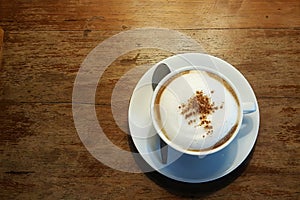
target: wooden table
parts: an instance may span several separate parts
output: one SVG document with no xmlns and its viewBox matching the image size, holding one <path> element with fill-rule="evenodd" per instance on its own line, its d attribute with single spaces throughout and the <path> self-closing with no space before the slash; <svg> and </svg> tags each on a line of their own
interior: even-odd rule
<svg viewBox="0 0 300 200">
<path fill-rule="evenodd" d="M 0 199 L 168 199 L 202 198 L 207 199 L 300 199 L 300 81 L 300 4 L 299 0 L 255 1 L 225 0 L 203 1 L 180 1 L 170 0 L 166 1 L 92 0 L 43 0 L 38 1 L 2 0 L 0 4 L 0 25 L 4 31 L 0 76 L 0 103 L 1 163 L 0 167 L 1 181 Z M 256 94 L 260 108 L 261 124 L 256 146 L 247 163 L 229 176 L 214 184 L 188 185 L 173 182 L 155 173 L 132 173 L 122 172 L 109 167 L 95 159 L 84 146 L 75 129 L 72 112 L 72 91 L 76 76 L 82 62 L 97 45 L 115 35 L 124 31 L 145 27 L 165 28 L 179 31 L 200 43 L 207 53 L 220 57 L 233 65 L 248 79 Z M 107 137 L 117 146 L 128 151 L 135 151 L 132 142 L 128 135 L 127 118 L 128 100 L 124 101 L 120 113 L 122 129 L 116 124 L 112 112 L 111 98 L 113 89 L 123 75 L 138 66 L 151 65 L 174 54 L 160 49 L 145 48 L 131 51 L 119 56 L 105 71 L 97 87 L 95 102 L 97 117 Z M 136 83 L 146 70 L 142 70 L 132 76 L 125 93 L 130 94 Z M 193 51 L 182 44 L 183 51 Z M 106 53 L 117 51 L 112 49 Z"/>
</svg>

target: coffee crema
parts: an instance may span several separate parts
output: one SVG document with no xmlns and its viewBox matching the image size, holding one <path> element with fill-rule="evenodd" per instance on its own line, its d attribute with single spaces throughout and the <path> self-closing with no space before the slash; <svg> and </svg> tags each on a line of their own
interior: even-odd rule
<svg viewBox="0 0 300 200">
<path fill-rule="evenodd" d="M 228 141 L 235 132 L 240 123 L 241 107 L 239 103 L 238 96 L 228 82 L 218 75 L 211 72 L 197 69 L 192 69 L 177 73 L 164 82 L 157 93 L 154 103 L 154 116 L 158 126 L 164 135 L 172 144 L 180 149 L 191 151 L 207 151 L 218 147 Z"/>
</svg>

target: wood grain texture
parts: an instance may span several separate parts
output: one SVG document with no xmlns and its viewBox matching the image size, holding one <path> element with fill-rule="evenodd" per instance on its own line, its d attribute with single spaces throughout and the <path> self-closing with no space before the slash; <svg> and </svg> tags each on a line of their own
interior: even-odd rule
<svg viewBox="0 0 300 200">
<path fill-rule="evenodd" d="M 296 0 L 281 1 L 239 0 L 184 1 L 167 0 L 148 1 L 120 0 L 103 1 L 99 0 L 29 0 L 2 0 L 0 4 L 0 25 L 4 32 L 0 30 L 0 48 L 3 53 L 0 70 L 0 199 L 192 199 L 300 199 L 300 98 L 300 2 Z M 250 162 L 236 179 L 210 193 L 192 192 L 184 193 L 182 188 L 173 188 L 169 185 L 162 185 L 154 181 L 155 174 L 137 174 L 121 172 L 104 165 L 91 155 L 80 140 L 74 125 L 72 110 L 72 92 L 75 79 L 82 62 L 98 44 L 118 33 L 140 27 L 160 27 L 178 30 L 196 40 L 206 52 L 226 60 L 234 66 L 247 78 L 254 90 L 259 103 L 261 122 L 258 139 Z M 105 71 L 98 84 L 95 100 L 95 107 L 99 123 L 103 128 L 106 135 L 115 145 L 126 151 L 134 151 L 129 135 L 127 112 L 130 96 L 138 80 L 151 65 L 174 54 L 163 50 L 146 48 L 132 51 L 117 58 Z M 88 106 L 94 102 L 80 102 Z M 133 42 L 136 38 L 127 38 Z M 117 50 L 112 47 L 109 52 Z M 161 44 L 167 44 L 162 39 Z M 118 111 L 117 117 L 113 112 Z"/>
<path fill-rule="evenodd" d="M 153 27 L 162 27 L 176 29 L 223 28 L 300 28 L 300 10 L 299 1 L 295 0 L 283 1 L 262 1 L 228 0 L 192 1 L 186 0 L 182 1 L 168 0 L 149 1 L 115 0 L 110 1 L 100 0 L 66 0 L 54 1 L 50 0 L 40 1 L 32 1 L 6 0 L 1 2 L 0 7 L 1 11 L 0 15 L 1 21 L 1 25 L 7 30 L 90 30 L 120 30 L 129 28 L 150 26 Z"/>
<path fill-rule="evenodd" d="M 2 28 L 0 26 L 0 68 L 2 65 L 2 56 L 3 42 L 4 32 Z"/>
<path fill-rule="evenodd" d="M 0 101 L 34 102 L 71 102 L 73 85 L 79 67 L 89 52 L 106 38 L 119 32 L 106 32 L 92 31 L 87 38 L 79 32 L 61 32 L 57 31 L 47 32 L 13 32 L 7 31 L 5 38 L 5 44 L 3 73 L 0 75 L 2 83 L 0 89 L 1 94 Z M 299 97 L 300 88 L 298 83 L 300 68 L 299 48 L 300 44 L 299 30 L 234 30 L 196 30 L 183 32 L 197 40 L 207 53 L 224 59 L 241 71 L 252 85 L 258 97 Z M 109 102 L 111 91 L 118 80 L 128 71 L 133 68 L 146 64 L 153 64 L 173 54 L 159 50 L 143 49 L 120 56 L 105 72 L 98 87 L 102 90 L 97 93 L 96 102 L 100 103 Z M 136 74 L 131 78 L 137 81 L 144 71 Z M 134 88 L 136 82 L 131 82 L 129 87 Z M 33 43 L 30 38 L 35 38 Z"/>
</svg>

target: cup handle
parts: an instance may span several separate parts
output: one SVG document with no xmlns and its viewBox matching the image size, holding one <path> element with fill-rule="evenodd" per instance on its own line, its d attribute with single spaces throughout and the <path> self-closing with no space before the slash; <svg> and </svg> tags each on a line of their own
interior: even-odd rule
<svg viewBox="0 0 300 200">
<path fill-rule="evenodd" d="M 242 102 L 243 114 L 248 114 L 256 111 L 256 104 L 253 102 L 244 102 L 243 104 Z"/>
</svg>

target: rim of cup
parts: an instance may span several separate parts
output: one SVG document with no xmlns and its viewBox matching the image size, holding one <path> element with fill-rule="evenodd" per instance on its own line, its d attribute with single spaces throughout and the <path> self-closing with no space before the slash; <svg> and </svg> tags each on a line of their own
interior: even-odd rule
<svg viewBox="0 0 300 200">
<path fill-rule="evenodd" d="M 215 153 L 223 149 L 227 146 L 234 140 L 238 133 L 240 129 L 242 123 L 243 115 L 243 110 L 242 106 L 243 102 L 241 100 L 240 94 L 234 84 L 224 75 L 218 71 L 214 69 L 208 67 L 202 66 L 186 66 L 175 70 L 171 70 L 171 72 L 164 77 L 158 84 L 153 93 L 151 101 L 150 113 L 152 122 L 155 129 L 160 138 L 170 146 L 174 149 L 185 154 L 201 156 L 204 156 Z M 156 119 L 154 111 L 156 106 L 155 103 L 157 95 L 163 85 L 171 78 L 177 74 L 185 71 L 189 71 L 192 70 L 206 71 L 214 74 L 226 81 L 230 86 L 233 90 L 237 98 L 239 106 L 238 121 L 237 127 L 236 128 L 233 134 L 231 134 L 230 138 L 226 141 L 220 145 L 214 148 L 214 146 L 209 149 L 205 150 L 201 150 L 197 151 L 193 150 L 185 149 L 175 144 L 167 138 L 161 129 Z"/>
</svg>

